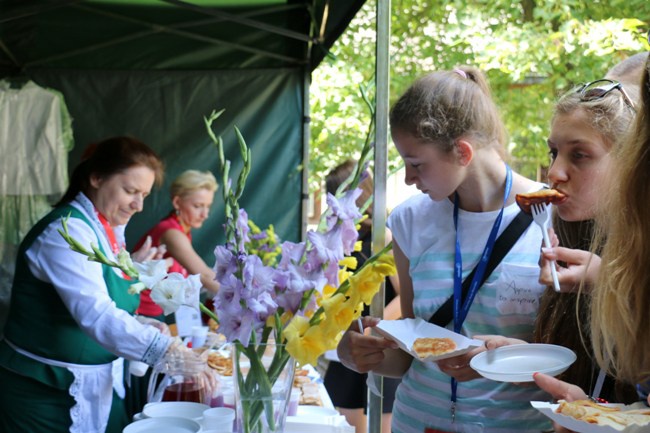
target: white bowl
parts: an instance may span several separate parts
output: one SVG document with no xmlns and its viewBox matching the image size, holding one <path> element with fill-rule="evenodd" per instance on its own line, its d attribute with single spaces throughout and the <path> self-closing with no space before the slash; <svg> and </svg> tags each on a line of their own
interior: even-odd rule
<svg viewBox="0 0 650 433">
<path fill-rule="evenodd" d="M 171 401 L 169 402 L 163 402 L 149 403 L 144 406 L 142 413 L 146 418 L 169 417 L 175 417 L 189 419 L 196 421 L 201 421 L 204 411 L 210 408 L 208 405 L 200 403 L 178 401 L 180 402 Z"/>
<path fill-rule="evenodd" d="M 123 433 L 159 433 L 163 432 L 168 433 L 197 433 L 201 431 L 201 425 L 196 421 L 187 418 L 171 417 L 154 417 L 136 421 L 128 425 L 123 429 Z"/>
</svg>

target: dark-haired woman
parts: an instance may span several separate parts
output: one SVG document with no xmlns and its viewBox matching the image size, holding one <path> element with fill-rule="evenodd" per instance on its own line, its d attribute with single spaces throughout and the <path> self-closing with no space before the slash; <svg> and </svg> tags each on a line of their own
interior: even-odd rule
<svg viewBox="0 0 650 433">
<path fill-rule="evenodd" d="M 139 297 L 128 293 L 129 286 L 134 283 L 116 269 L 94 262 L 71 250 L 59 232 L 62 218 L 70 217 L 67 224 L 71 235 L 83 245 L 96 244 L 108 258 L 114 259 L 124 242 L 124 227 L 133 215 L 142 210 L 144 200 L 156 182 L 161 180 L 163 168 L 160 158 L 144 143 L 130 137 L 116 137 L 99 142 L 73 172 L 69 188 L 54 210 L 37 223 L 26 236 L 19 249 L 11 302 L 4 338 L 0 343 L 0 432 L 89 432 L 121 431 L 123 427 L 119 422 L 121 400 L 113 398 L 113 361 L 120 357 L 154 365 L 169 351 L 181 350 L 155 327 L 144 325 L 131 315 L 139 304 Z"/>
</svg>

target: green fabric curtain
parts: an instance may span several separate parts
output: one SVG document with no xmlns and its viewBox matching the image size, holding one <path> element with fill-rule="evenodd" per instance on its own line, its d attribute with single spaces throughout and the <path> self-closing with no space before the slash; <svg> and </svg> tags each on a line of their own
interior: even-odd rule
<svg viewBox="0 0 650 433">
<path fill-rule="evenodd" d="M 133 218 L 127 229 L 127 243 L 132 247 L 141 235 L 171 210 L 168 186 L 177 174 L 187 169 L 211 170 L 222 184 L 217 151 L 206 133 L 203 118 L 213 110 L 226 110 L 214 125 L 215 132 L 223 136 L 227 159 L 232 161 L 232 173 L 235 177 L 241 169 L 238 143 L 233 129 L 235 125 L 240 129 L 252 151 L 252 168 L 241 203 L 253 221 L 263 228 L 273 223 L 279 236 L 286 240 L 299 241 L 301 225 L 301 180 L 299 168 L 302 162 L 302 71 L 294 69 L 271 70 L 175 71 L 93 71 L 41 70 L 33 72 L 33 78 L 38 84 L 56 89 L 63 93 L 72 118 L 76 146 L 70 154 L 70 170 L 76 165 L 87 144 L 110 136 L 126 134 L 139 138 L 157 151 L 166 164 L 165 185 L 146 199 L 144 211 Z M 214 264 L 214 246 L 223 242 L 224 207 L 219 190 L 216 194 L 211 216 L 201 229 L 193 232 L 195 248 L 208 264 Z"/>
</svg>

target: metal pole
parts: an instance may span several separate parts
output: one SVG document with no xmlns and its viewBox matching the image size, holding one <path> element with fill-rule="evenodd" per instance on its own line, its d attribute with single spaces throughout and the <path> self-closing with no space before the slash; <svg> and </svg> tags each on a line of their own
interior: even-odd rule
<svg viewBox="0 0 650 433">
<path fill-rule="evenodd" d="M 378 0 L 376 14 L 376 107 L 375 118 L 376 124 L 374 158 L 374 185 L 372 247 L 373 253 L 377 253 L 384 247 L 386 239 L 386 188 L 387 166 L 388 123 L 389 101 L 389 56 L 391 0 Z M 381 433 L 382 409 L 383 398 L 368 390 L 368 433 Z M 383 284 L 379 293 L 373 300 L 370 310 L 371 315 L 375 317 L 383 317 L 383 313 L 385 301 L 385 289 Z M 383 395 L 383 380 L 381 376 L 374 375 L 377 388 Z"/>
<path fill-rule="evenodd" d="M 303 116 L 302 120 L 303 136 L 303 154 L 302 159 L 303 163 L 301 197 L 301 241 L 306 241 L 306 235 L 308 223 L 309 205 L 309 167 L 310 145 L 310 90 L 311 74 L 309 66 L 305 66 L 303 80 Z"/>
</svg>

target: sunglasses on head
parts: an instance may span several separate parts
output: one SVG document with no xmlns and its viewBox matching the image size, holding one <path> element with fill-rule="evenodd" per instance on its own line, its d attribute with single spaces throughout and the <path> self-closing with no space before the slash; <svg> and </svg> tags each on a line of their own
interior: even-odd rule
<svg viewBox="0 0 650 433">
<path fill-rule="evenodd" d="M 626 104 L 633 109 L 635 108 L 633 102 L 625 90 L 620 82 L 609 79 L 600 79 L 579 86 L 575 91 L 580 94 L 581 101 L 591 101 L 602 98 L 614 90 L 620 91 Z"/>
</svg>

